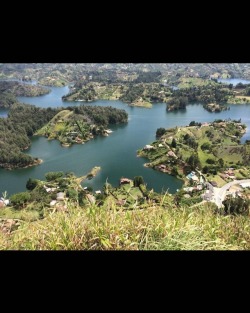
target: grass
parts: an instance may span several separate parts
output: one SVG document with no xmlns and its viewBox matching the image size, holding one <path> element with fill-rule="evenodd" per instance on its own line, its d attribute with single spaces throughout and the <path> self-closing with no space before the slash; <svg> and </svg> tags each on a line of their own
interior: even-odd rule
<svg viewBox="0 0 250 313">
<path fill-rule="evenodd" d="M 237 179 L 246 179 L 250 177 L 250 173 L 248 169 L 246 168 L 240 168 L 242 169 L 238 169 L 234 171 L 235 175 Z"/>
<path fill-rule="evenodd" d="M 36 210 L 32 210 L 32 208 L 31 208 L 27 210 L 16 210 L 9 207 L 4 207 L 6 208 L 1 209 L 0 218 L 17 219 L 19 219 L 25 221 L 34 221 L 38 219 L 39 219 L 39 212 Z"/>
<path fill-rule="evenodd" d="M 242 154 L 238 153 L 241 151 L 238 151 L 237 146 L 236 148 L 231 146 L 224 146 L 222 147 L 218 147 L 217 151 L 218 153 L 218 158 L 222 158 L 223 159 L 225 163 L 233 162 L 235 164 L 238 162 L 242 162 Z"/>
<path fill-rule="evenodd" d="M 194 86 L 203 86 L 212 85 L 216 85 L 217 83 L 211 80 L 207 80 L 201 78 L 187 77 L 181 77 L 179 80 L 178 88 L 190 88 Z"/>
<path fill-rule="evenodd" d="M 184 207 L 178 208 L 170 204 L 164 205 L 149 203 L 147 209 L 126 211 L 117 209 L 113 206 L 106 209 L 94 205 L 83 208 L 68 204 L 68 212 L 51 213 L 47 218 L 34 222 L 22 223 L 19 229 L 7 235 L 0 233 L 0 249 L 47 250 L 231 250 L 241 250 L 250 248 L 249 216 L 223 216 L 216 214 L 210 205 L 205 205 L 194 208 Z"/>
<path fill-rule="evenodd" d="M 140 100 L 136 101 L 130 104 L 130 106 L 143 107 L 148 108 L 152 108 L 152 104 L 150 102 L 144 101 L 138 101 Z"/>
<path fill-rule="evenodd" d="M 250 101 L 250 97 L 248 96 L 232 96 L 228 98 L 227 103 L 230 104 L 236 104 L 249 103 Z"/>
<path fill-rule="evenodd" d="M 74 113 L 69 110 L 62 110 L 53 117 L 49 123 L 44 126 L 36 132 L 36 135 L 43 135 L 49 131 L 50 132 L 52 137 L 55 136 L 55 132 L 66 130 L 66 126 L 65 121 L 70 118 L 70 116 Z"/>
<path fill-rule="evenodd" d="M 203 150 L 199 148 L 198 151 L 198 153 L 199 159 L 201 163 L 201 167 L 203 168 L 203 167 L 208 165 L 206 161 L 206 160 L 210 158 L 210 159 L 214 159 L 214 155 L 205 150 L 204 152 Z"/>
<path fill-rule="evenodd" d="M 245 99 L 249 101 L 250 100 L 250 96 L 236 96 L 236 98 L 241 99 Z"/>
<path fill-rule="evenodd" d="M 209 176 L 207 176 L 207 180 L 211 181 L 215 181 L 218 185 L 219 189 L 220 188 L 226 184 L 228 182 L 224 180 L 218 175 L 215 175 L 209 174 Z"/>
</svg>

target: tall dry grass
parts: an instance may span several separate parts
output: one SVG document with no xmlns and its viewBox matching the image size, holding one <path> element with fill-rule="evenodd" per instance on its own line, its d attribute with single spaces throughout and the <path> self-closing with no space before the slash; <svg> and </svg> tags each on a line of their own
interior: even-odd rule
<svg viewBox="0 0 250 313">
<path fill-rule="evenodd" d="M 43 250 L 229 250 L 246 249 L 250 248 L 249 216 L 222 216 L 216 213 L 208 205 L 191 209 L 183 207 L 178 209 L 170 206 L 166 207 L 159 205 L 150 206 L 146 209 L 140 210 L 119 210 L 114 206 L 108 209 L 92 205 L 87 208 L 82 208 L 69 204 L 68 211 L 49 214 L 45 219 L 34 222 L 27 222 L 22 224 L 19 229 L 8 235 L 0 234 L 0 249 Z"/>
</svg>

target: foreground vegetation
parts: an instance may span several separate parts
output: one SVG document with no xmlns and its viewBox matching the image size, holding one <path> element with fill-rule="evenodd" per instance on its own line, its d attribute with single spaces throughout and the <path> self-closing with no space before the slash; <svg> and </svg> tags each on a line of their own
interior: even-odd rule
<svg viewBox="0 0 250 313">
<path fill-rule="evenodd" d="M 0 249 L 5 250 L 9 249 L 28 250 L 216 250 L 241 250 L 250 248 L 249 217 L 249 208 L 240 215 L 235 215 L 219 212 L 213 204 L 208 203 L 195 207 L 184 205 L 178 205 L 175 200 L 175 196 L 168 194 L 160 195 L 146 189 L 141 178 L 137 177 L 128 184 L 114 188 L 106 182 L 101 194 L 94 194 L 89 190 L 82 188 L 79 183 L 90 175 L 84 176 L 78 179 L 71 174 L 66 175 L 60 172 L 46 174 L 47 183 L 30 179 L 27 185 L 30 191 L 11 196 L 13 206 L 0 209 Z M 49 205 L 49 203 L 59 189 L 66 197 L 57 201 L 58 204 Z M 44 184 L 51 186 L 49 191 L 44 189 Z M 42 199 L 38 196 L 43 194 Z"/>
<path fill-rule="evenodd" d="M 112 206 L 108 208 L 94 204 L 83 207 L 68 203 L 66 211 L 50 213 L 46 218 L 33 222 L 21 222 L 21 226 L 10 234 L 0 233 L 0 249 L 49 250 L 118 250 L 122 249 L 127 250 L 223 250 L 250 249 L 249 216 L 223 216 L 215 213 L 209 205 L 192 209 L 188 207 L 177 208 L 172 205 L 165 206 L 152 204 L 142 210 L 138 209 L 130 211 L 125 211 L 120 207 Z"/>
</svg>

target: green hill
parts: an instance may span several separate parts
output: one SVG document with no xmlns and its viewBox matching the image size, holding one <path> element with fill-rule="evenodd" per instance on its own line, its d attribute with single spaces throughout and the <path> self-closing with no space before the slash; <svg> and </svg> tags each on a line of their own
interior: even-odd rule
<svg viewBox="0 0 250 313">
<path fill-rule="evenodd" d="M 246 125 L 242 124 L 240 120 L 216 120 L 211 123 L 197 123 L 193 120 L 188 127 L 177 127 L 169 129 L 161 128 L 157 130 L 158 137 L 156 141 L 137 151 L 138 156 L 147 158 L 150 161 L 144 165 L 170 174 L 185 180 L 186 175 L 198 168 L 208 180 L 214 180 L 220 183 L 220 177 L 228 167 L 232 167 L 240 172 L 244 171 L 249 168 L 250 164 L 249 159 L 249 143 L 241 144 L 240 139 L 246 131 Z M 239 176 L 239 179 L 243 178 Z"/>
</svg>

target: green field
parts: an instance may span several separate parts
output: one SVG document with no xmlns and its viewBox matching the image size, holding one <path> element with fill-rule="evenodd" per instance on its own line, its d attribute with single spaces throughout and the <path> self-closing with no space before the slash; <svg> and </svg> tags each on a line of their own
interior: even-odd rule
<svg viewBox="0 0 250 313">
<path fill-rule="evenodd" d="M 212 86 L 218 84 L 215 81 L 206 79 L 190 77 L 183 77 L 179 79 L 178 88 L 190 88 L 196 86 L 206 86 L 210 85 Z"/>
</svg>

